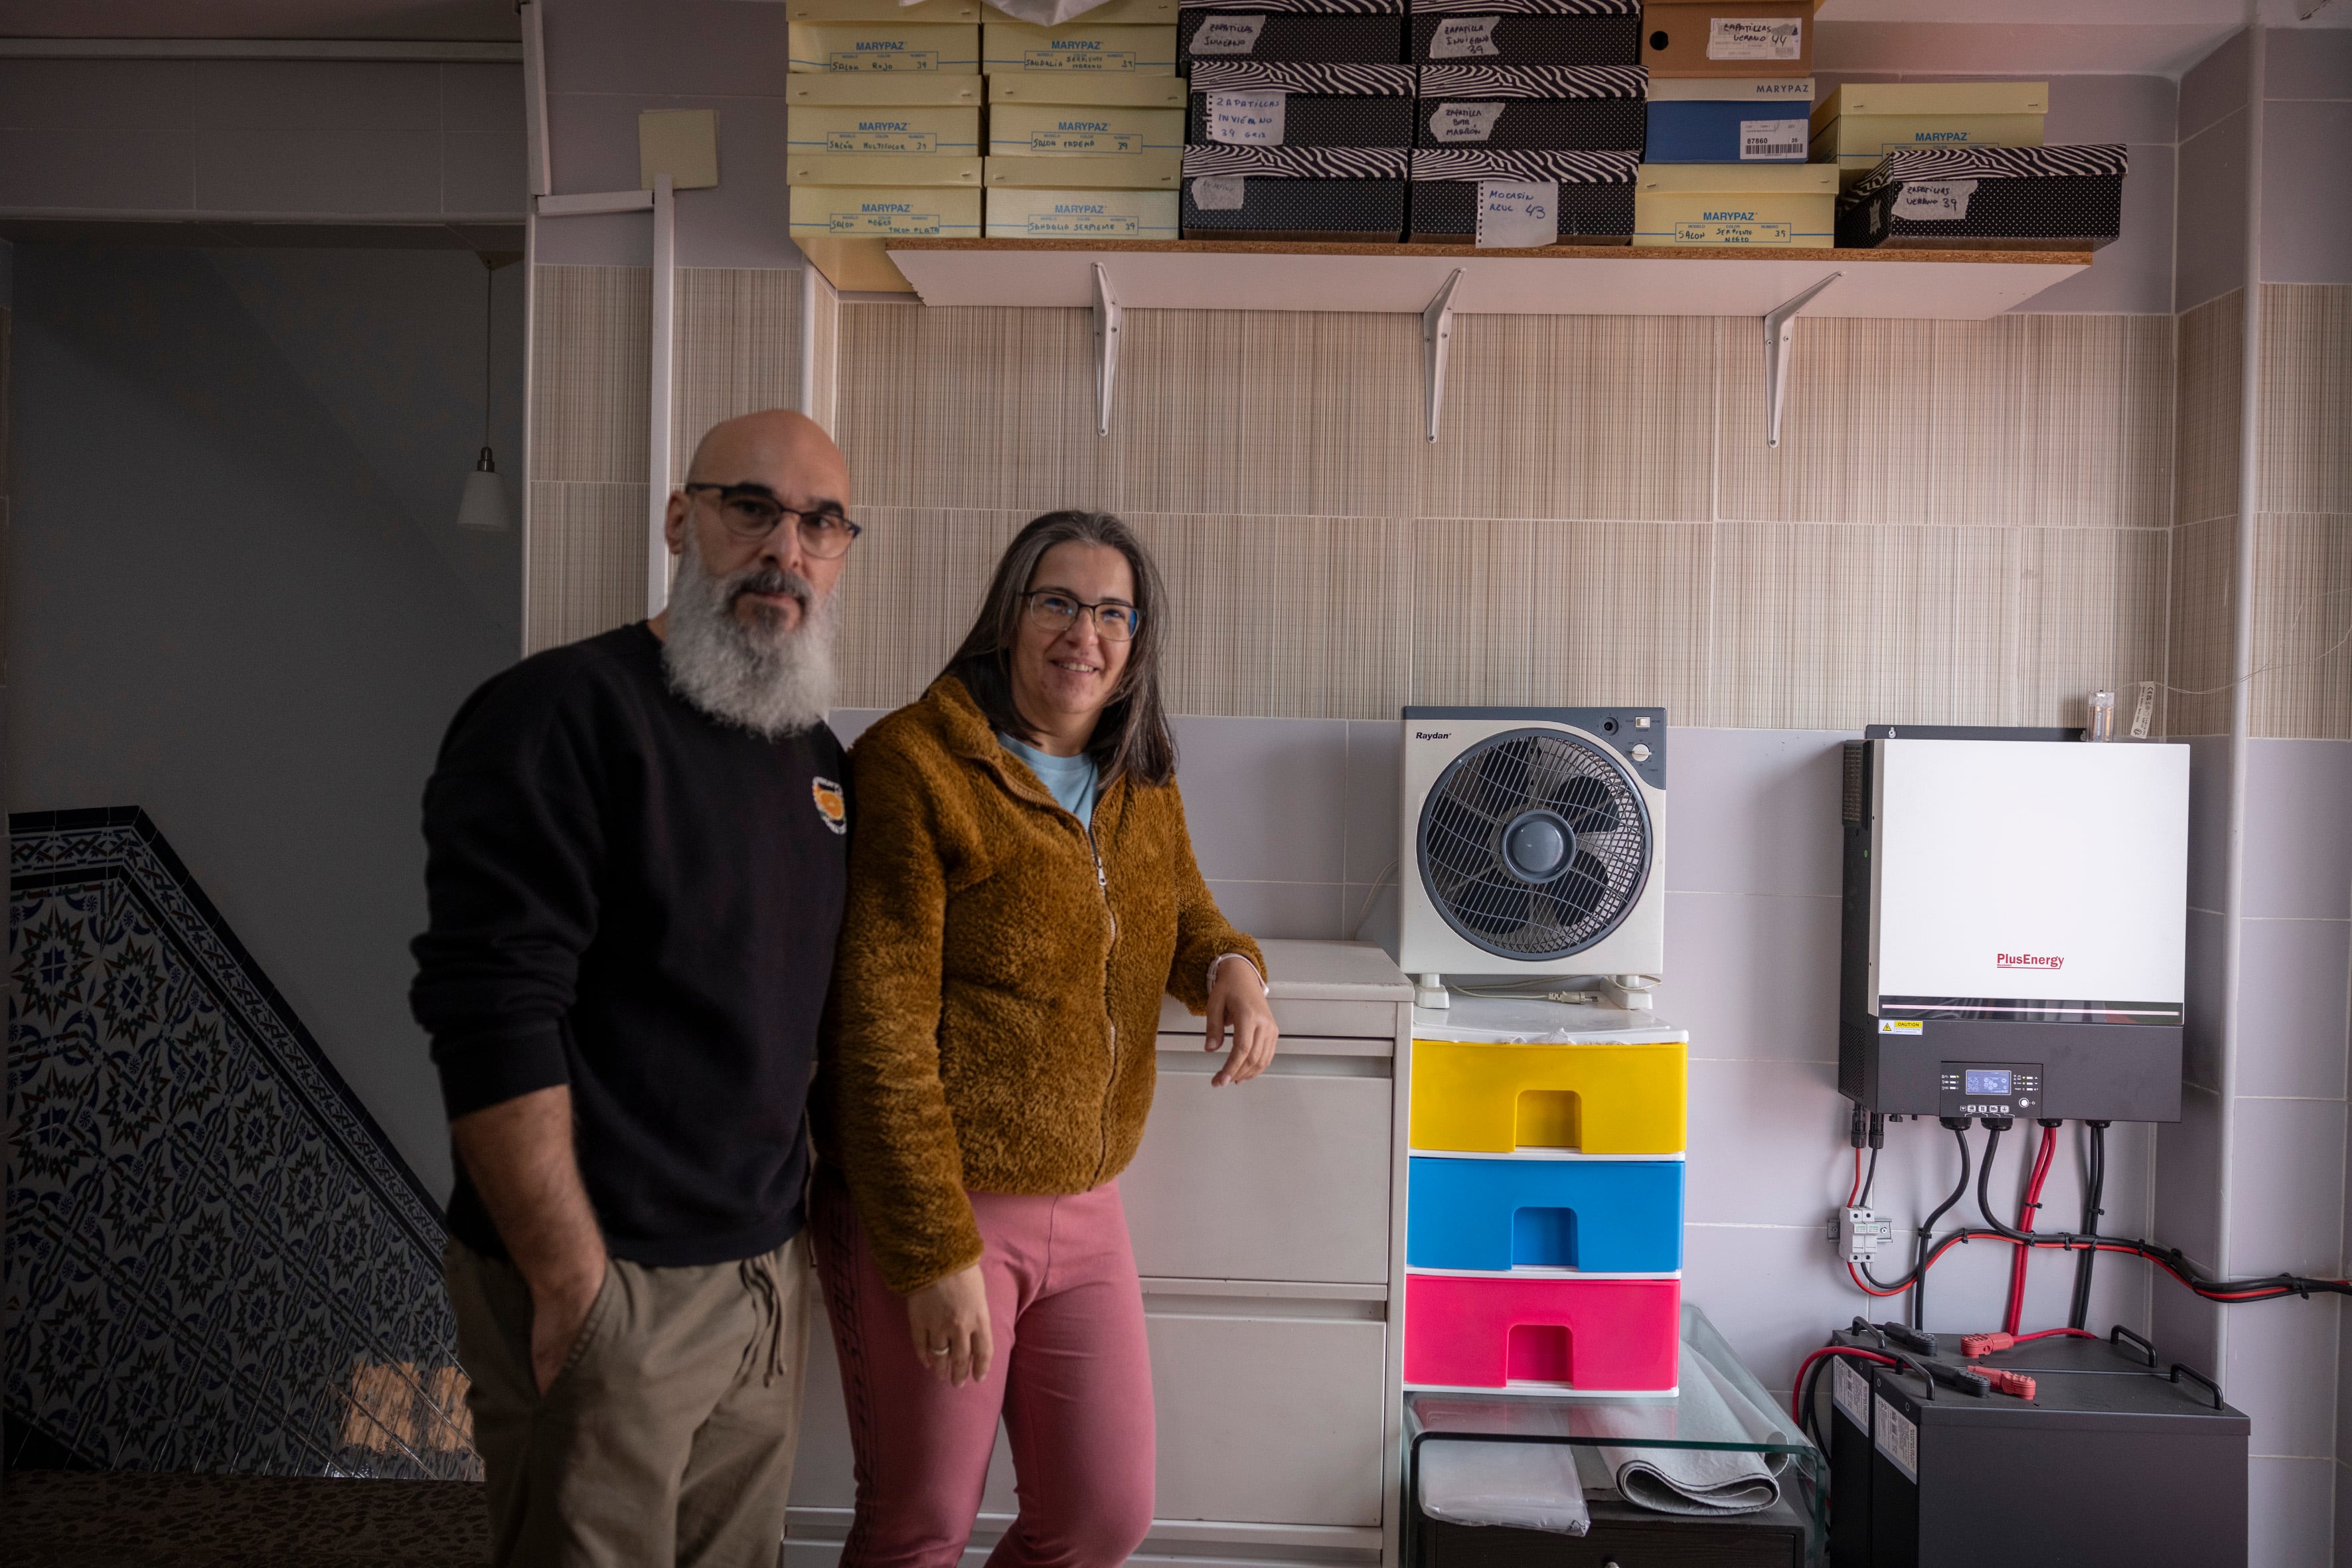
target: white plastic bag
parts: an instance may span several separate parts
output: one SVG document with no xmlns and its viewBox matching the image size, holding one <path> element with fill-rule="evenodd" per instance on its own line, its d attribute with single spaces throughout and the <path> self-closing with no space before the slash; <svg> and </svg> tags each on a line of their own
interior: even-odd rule
<svg viewBox="0 0 2352 1568">
<path fill-rule="evenodd" d="M 992 0 L 1000 8 L 1024 22 L 1043 26 L 1059 25 L 1071 21 L 1103 4 L 1106 0 Z M 920 0 L 899 0 L 902 5 L 916 4 Z"/>
</svg>

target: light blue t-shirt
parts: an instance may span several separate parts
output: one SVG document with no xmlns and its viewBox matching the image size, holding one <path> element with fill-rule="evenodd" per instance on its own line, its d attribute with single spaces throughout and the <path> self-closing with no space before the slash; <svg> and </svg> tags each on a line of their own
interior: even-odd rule
<svg viewBox="0 0 2352 1568">
<path fill-rule="evenodd" d="M 1025 763 L 1044 784 L 1056 802 L 1091 829 L 1091 820 L 1098 792 L 1097 770 L 1094 759 L 1084 753 L 1070 758 L 1052 755 L 1001 732 L 997 737 L 1004 748 Z"/>
</svg>

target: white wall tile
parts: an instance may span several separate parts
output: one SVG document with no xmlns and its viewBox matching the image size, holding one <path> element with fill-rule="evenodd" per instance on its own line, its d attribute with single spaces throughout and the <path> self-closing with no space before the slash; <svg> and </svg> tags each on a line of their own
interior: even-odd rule
<svg viewBox="0 0 2352 1568">
<path fill-rule="evenodd" d="M 1346 795 L 1348 724 L 1341 721 L 1251 719 L 1178 719 L 1172 721 L 1179 751 L 1179 780 L 1202 873 L 1211 880 L 1336 884 L 1343 879 L 1343 820 L 1339 805 Z"/>
<path fill-rule="evenodd" d="M 1848 1104 L 1835 1092 L 1833 1063 L 1707 1059 L 1704 1047 L 1695 1040 L 1689 1075 L 1686 1212 L 1691 1221 L 1820 1225 L 1848 1194 L 1852 1154 L 1845 1142 Z"/>
<path fill-rule="evenodd" d="M 2179 84 L 2178 136 L 2184 142 L 2246 105 L 2248 77 L 2245 33 L 2237 31 L 2184 72 Z"/>
<path fill-rule="evenodd" d="M 49 207 L 135 211 L 186 211 L 193 202 L 194 158 L 187 132 L 164 129 L 0 127 L 0 205 L 15 210 Z"/>
<path fill-rule="evenodd" d="M 2328 1561 L 2334 1536 L 2332 1517 L 2335 1466 L 2330 1459 L 2256 1458 L 2249 1461 L 2249 1524 L 2247 1562 L 2250 1568 L 2305 1568 Z"/>
<path fill-rule="evenodd" d="M 2250 915 L 2261 917 L 2352 919 L 2352 742 L 2257 739 L 2252 741 L 2246 812 L 2245 910 Z"/>
<path fill-rule="evenodd" d="M 1402 838 L 1402 726 L 1396 720 L 1349 721 L 1347 727 L 1347 776 L 1344 835 L 1345 875 L 1350 882 L 1371 886 L 1386 875 L 1395 882 Z"/>
<path fill-rule="evenodd" d="M 2347 988 L 2352 988 L 2352 921 L 2250 920 L 2241 921 L 2242 970 L 2237 1086 L 2240 1094 L 2341 1099 L 2346 1091 L 2347 1039 L 2352 1039 L 2352 1006 L 2347 1006 Z"/>
<path fill-rule="evenodd" d="M 2346 1107 L 2342 1100 L 2261 1100 L 2241 1096 L 2235 1105 L 2231 1150 L 2235 1169 L 2231 1185 L 2231 1253 L 2226 1264 L 2233 1275 L 2258 1275 L 2282 1271 L 2334 1278 L 2340 1271 L 2345 1176 Z"/>
<path fill-rule="evenodd" d="M 2185 131 L 2179 154 L 2175 308 L 2182 311 L 2241 287 L 2244 280 L 2245 186 L 2247 118 L 2242 110 L 2192 135 Z"/>
<path fill-rule="evenodd" d="M 116 59 L 0 59 L 0 127 L 100 130 L 184 130 L 191 124 L 194 78 L 199 66 L 190 61 Z"/>
<path fill-rule="evenodd" d="M 2315 284 L 2352 283 L 2352 175 L 2339 152 L 2352 133 L 2352 100 L 2339 98 L 2334 100 L 2271 100 L 2265 108 L 2262 265 L 2266 281 Z"/>
<path fill-rule="evenodd" d="M 1841 895 L 1843 872 L 1843 742 L 1850 736 L 1839 731 L 1696 728 L 1670 728 L 1667 757 L 1668 795 L 1665 869 L 1669 889 L 1773 895 Z"/>
<path fill-rule="evenodd" d="M 1833 897 L 1723 894 L 1668 891 L 1666 908 L 1667 978 L 1654 1000 L 1659 1015 L 1691 1031 L 1695 1056 L 1819 1062 L 1837 1055 L 1841 900 Z"/>
<path fill-rule="evenodd" d="M 2048 77 L 2050 96 L 2043 137 L 2047 143 L 2113 142 L 2171 144 L 2177 138 L 2179 89 L 2174 79 L 2160 76 L 2110 75 Z"/>
<path fill-rule="evenodd" d="M 2227 1368 L 2221 1379 L 2229 1403 L 2248 1414 L 2252 1423 L 2249 1451 L 2255 1454 L 2334 1458 L 2336 1387 L 2332 1376 L 2337 1343 L 2339 1297 L 2320 1296 L 2305 1300 L 2293 1299 L 2233 1309 L 2226 1342 Z"/>
<path fill-rule="evenodd" d="M 2200 1267 L 2210 1269 L 2217 1266 L 2220 1226 L 2221 1145 L 2219 1098 L 2213 1093 L 2190 1085 L 2183 1087 L 2181 1121 L 2157 1128 L 2158 1150 L 2152 1239 L 2180 1249 Z"/>
<path fill-rule="evenodd" d="M 1256 938 L 1339 940 L 1341 889 L 1337 884 L 1235 880 L 1211 880 L 1208 887 L 1223 915 L 1236 928 Z"/>
<path fill-rule="evenodd" d="M 2193 907 L 2188 914 L 2185 970 L 2184 1075 L 2186 1081 L 2217 1093 L 2221 1087 L 2226 1013 L 2223 984 L 2229 922 L 2221 914 Z"/>
<path fill-rule="evenodd" d="M 268 60 L 204 60 L 195 65 L 193 122 L 199 129 L 234 129 L 305 132 L 381 130 L 439 131 L 442 127 L 442 79 L 438 67 L 394 62 Z M 520 101 L 520 70 L 513 82 Z"/>
<path fill-rule="evenodd" d="M 194 203 L 200 210 L 226 213 L 309 215 L 433 215 L 441 212 L 441 140 L 437 131 L 365 129 L 306 130 L 297 134 L 273 129 L 213 128 L 194 132 L 195 167 Z"/>
</svg>

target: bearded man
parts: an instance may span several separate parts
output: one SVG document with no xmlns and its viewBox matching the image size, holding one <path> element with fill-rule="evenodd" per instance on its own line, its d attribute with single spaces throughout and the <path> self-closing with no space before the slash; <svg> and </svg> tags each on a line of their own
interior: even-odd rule
<svg viewBox="0 0 2352 1568">
<path fill-rule="evenodd" d="M 706 435 L 666 512 L 665 537 L 679 561 L 670 606 L 656 617 L 528 658 L 476 691 L 454 720 L 424 799 L 430 929 L 416 941 L 413 1012 L 429 1034 L 451 1124 L 457 1176 L 445 1261 L 500 1563 L 774 1565 L 782 1534 L 814 1294 L 800 1234 L 809 1161 L 804 1107 L 844 899 L 847 813 L 844 751 L 823 721 L 831 700 L 835 584 L 853 539 L 846 467 L 833 441 L 802 415 L 773 410 L 727 421 Z"/>
</svg>

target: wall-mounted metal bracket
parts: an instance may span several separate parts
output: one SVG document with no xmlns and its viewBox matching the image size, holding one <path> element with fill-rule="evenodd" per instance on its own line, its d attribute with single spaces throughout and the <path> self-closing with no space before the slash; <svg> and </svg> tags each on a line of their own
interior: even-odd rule
<svg viewBox="0 0 2352 1568">
<path fill-rule="evenodd" d="M 671 490 L 675 349 L 676 259 L 675 190 L 671 174 L 657 174 L 652 195 L 654 214 L 649 367 L 649 425 L 648 511 L 646 566 L 647 616 L 657 616 L 666 608 L 670 586 L 670 554 L 664 527 Z"/>
<path fill-rule="evenodd" d="M 1768 447 L 1776 450 L 1780 444 L 1783 410 L 1788 388 L 1797 314 L 1811 300 L 1843 275 L 1834 271 L 1762 317 L 1765 339 L 1768 416 Z"/>
<path fill-rule="evenodd" d="M 1103 265 L 1092 263 L 1093 300 L 1092 309 L 1097 437 L 1108 437 L 1115 388 L 1124 309 L 1118 301 Z"/>
<path fill-rule="evenodd" d="M 1452 298 L 1464 272 L 1457 267 L 1421 314 L 1427 441 L 1433 444 L 1438 438 L 1444 379 L 1450 344 L 1453 313 Z"/>
</svg>

